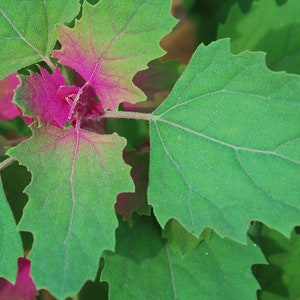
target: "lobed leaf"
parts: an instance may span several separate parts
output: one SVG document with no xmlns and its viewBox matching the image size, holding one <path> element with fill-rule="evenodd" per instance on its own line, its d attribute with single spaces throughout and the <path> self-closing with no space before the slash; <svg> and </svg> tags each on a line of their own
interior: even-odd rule
<svg viewBox="0 0 300 300">
<path fill-rule="evenodd" d="M 218 38 L 231 37 L 231 48 L 234 53 L 238 53 L 247 50 L 259 50 L 267 52 L 266 60 L 269 67 L 273 70 L 284 70 L 288 72 L 300 74 L 299 63 L 300 65 L 300 37 L 298 33 L 300 29 L 300 22 L 299 18 L 300 2 L 296 0 L 289 0 L 283 5 L 277 5 L 275 1 L 265 0 L 254 1 L 251 10 L 246 14 L 243 13 L 237 4 L 234 5 L 224 25 L 219 25 Z"/>
<path fill-rule="evenodd" d="M 247 245 L 242 245 L 229 239 L 221 239 L 218 235 L 214 234 L 209 242 L 204 241 L 189 253 L 184 256 L 172 251 L 169 244 L 161 238 L 159 225 L 148 217 L 141 217 L 135 220 L 133 227 L 121 222 L 116 232 L 116 248 L 115 253 L 109 252 L 104 252 L 105 265 L 100 279 L 109 282 L 109 299 L 180 299 L 184 300 L 197 299 L 254 299 L 258 285 L 251 273 L 251 265 L 262 260 L 262 256 L 252 242 L 248 241 Z"/>
<path fill-rule="evenodd" d="M 175 218 L 189 230 L 197 235 L 206 227 L 211 227 L 222 236 L 228 236 L 244 243 L 250 221 L 259 220 L 287 235 L 292 227 L 299 223 L 300 213 L 299 197 L 300 163 L 300 125 L 299 121 L 300 109 L 298 93 L 300 93 L 300 78 L 296 75 L 272 72 L 265 67 L 263 54 L 246 52 L 239 55 L 232 55 L 229 50 L 229 40 L 220 40 L 207 46 L 199 46 L 190 63 L 166 100 L 153 114 L 151 122 L 151 141 L 150 174 L 148 194 L 148 200 L 161 225 L 165 225 L 169 219 Z"/>
<path fill-rule="evenodd" d="M 174 26 L 174 20 L 168 12 L 170 7 L 169 1 L 151 0 L 134 0 L 126 1 L 126 5 L 120 1 L 102 0 L 93 6 L 86 2 L 83 6 L 83 16 L 72 29 L 62 26 L 58 26 L 58 38 L 62 48 L 53 52 L 53 56 L 61 63 L 77 71 L 94 89 L 104 109 L 117 109 L 119 104 L 125 101 L 134 103 L 143 100 L 143 94 L 131 81 L 135 73 L 144 67 L 147 62 L 163 53 L 157 42 Z"/>
<path fill-rule="evenodd" d="M 67 1 L 54 0 L 34 1 L 36 0 L 19 1 L 2 0 L 0 6 L 0 26 L 1 30 L 0 43 L 0 79 L 22 68 L 43 60 L 49 63 L 49 57 L 57 39 L 55 29 L 55 24 L 62 23 L 69 23 L 78 14 L 80 6 L 78 0 L 65 0 Z"/>
<path fill-rule="evenodd" d="M 15 221 L 12 214 L 11 210 L 8 204 L 3 190 L 2 182 L 0 178 L 0 254 L 1 252 L 0 261 L 0 277 L 3 277 L 9 281 L 14 282 L 16 277 L 17 271 L 17 266 L 16 262 L 18 257 L 23 255 L 23 249 L 20 235 L 17 230 Z"/>
<path fill-rule="evenodd" d="M 38 127 L 32 125 L 33 137 L 7 152 L 32 172 L 32 181 L 26 190 L 30 200 L 26 206 L 19 227 L 22 231 L 31 231 L 34 236 L 34 244 L 30 254 L 32 265 L 32 276 L 38 288 L 47 288 L 55 297 L 62 298 L 76 294 L 85 281 L 96 276 L 98 263 L 101 253 L 105 249 L 114 249 L 115 239 L 114 231 L 117 225 L 114 209 L 114 204 L 118 193 L 132 189 L 132 182 L 129 173 L 129 168 L 122 160 L 122 151 L 125 145 L 124 140 L 116 135 L 100 135 L 80 129 L 64 129 L 51 126 Z"/>
</svg>

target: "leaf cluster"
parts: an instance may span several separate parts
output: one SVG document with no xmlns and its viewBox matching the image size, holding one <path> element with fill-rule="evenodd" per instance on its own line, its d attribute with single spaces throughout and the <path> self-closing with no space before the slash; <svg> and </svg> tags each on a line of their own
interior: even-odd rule
<svg viewBox="0 0 300 300">
<path fill-rule="evenodd" d="M 141 0 L 119 1 L 115 0 L 15 1 L 3 0 L 0 7 L 0 299 L 257 299 L 298 299 L 300 295 L 298 282 L 300 249 L 299 227 L 300 211 L 300 104 L 300 45 L 298 17 L 300 6 L 299 0 L 185 0 L 179 1 Z"/>
</svg>

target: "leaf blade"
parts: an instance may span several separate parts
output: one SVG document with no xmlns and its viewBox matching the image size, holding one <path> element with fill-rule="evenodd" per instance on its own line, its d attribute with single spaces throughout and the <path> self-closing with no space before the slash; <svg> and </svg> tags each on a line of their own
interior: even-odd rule
<svg viewBox="0 0 300 300">
<path fill-rule="evenodd" d="M 70 67 L 76 71 L 92 86 L 105 109 L 116 109 L 120 103 L 126 101 L 134 103 L 142 100 L 143 96 L 142 92 L 134 86 L 131 81 L 135 73 L 145 66 L 145 63 L 163 53 L 157 42 L 174 25 L 174 20 L 166 13 L 169 8 L 169 2 L 139 0 L 127 2 L 125 6 L 116 1 L 104 0 L 93 6 L 85 2 L 83 8 L 83 16 L 81 20 L 77 21 L 74 29 L 60 26 L 58 30 L 59 40 L 63 48 L 52 53 L 61 63 Z M 155 18 L 146 17 L 155 14 Z M 99 37 L 95 39 L 95 31 Z M 79 32 L 86 32 L 84 36 Z"/>
<path fill-rule="evenodd" d="M 68 23 L 76 16 L 79 11 L 80 6 L 78 0 L 58 1 L 19 1 L 17 5 L 13 4 L 8 0 L 1 1 L 0 12 L 0 25 L 2 29 L 2 35 L 0 38 L 0 79 L 22 68 L 43 60 L 49 63 L 49 59 L 50 53 L 56 41 L 56 34 L 54 25 L 58 23 Z"/>
<path fill-rule="evenodd" d="M 298 66 L 300 61 L 299 51 L 300 47 L 300 40 L 296 32 L 299 31 L 300 25 L 298 20 L 299 2 L 294 0 L 288 1 L 282 5 L 278 5 L 273 1 L 263 1 L 257 2 L 253 2 L 251 10 L 246 14 L 242 13 L 238 6 L 234 5 L 225 23 L 220 25 L 218 31 L 218 38 L 231 37 L 231 48 L 234 53 L 238 53 L 247 50 L 256 51 L 258 50 L 267 52 L 266 60 L 269 68 L 276 71 L 286 71 L 290 73 L 294 73 L 299 74 L 299 70 Z M 255 21 L 260 19 L 259 26 L 252 26 L 257 22 Z M 268 14 L 264 13 L 268 10 Z"/>
<path fill-rule="evenodd" d="M 154 220 L 148 217 L 140 217 L 139 220 L 135 219 L 133 227 L 121 222 L 116 232 L 117 240 L 115 253 L 109 252 L 104 252 L 105 265 L 100 279 L 109 282 L 109 295 L 111 299 L 129 298 L 134 299 L 148 298 L 163 299 L 232 299 L 236 298 L 243 299 L 252 299 L 258 286 L 251 273 L 251 264 L 263 261 L 258 249 L 249 240 L 247 246 L 236 243 L 228 239 L 222 239 L 214 233 L 209 242 L 205 240 L 189 253 L 183 256 L 172 251 L 169 244 L 161 238 L 160 228 Z M 184 235 L 180 236 L 185 239 Z"/>
<path fill-rule="evenodd" d="M 114 210 L 114 204 L 117 193 L 131 188 L 132 183 L 129 174 L 129 167 L 123 163 L 121 156 L 122 150 L 125 145 L 124 140 L 116 135 L 100 135 L 83 130 L 67 130 L 51 126 L 46 126 L 39 128 L 33 127 L 34 137 L 8 152 L 29 168 L 33 175 L 32 183 L 28 187 L 26 191 L 30 198 L 19 225 L 22 230 L 32 232 L 34 236 L 34 244 L 30 254 L 32 265 L 32 275 L 38 288 L 47 287 L 56 297 L 63 298 L 76 294 L 87 279 L 93 279 L 97 272 L 98 261 L 101 253 L 104 249 L 114 249 L 114 230 L 117 225 Z M 24 151 L 28 153 L 27 158 L 23 156 Z M 52 227 L 58 230 L 48 230 Z M 116 159 L 118 153 L 120 158 Z"/>
<path fill-rule="evenodd" d="M 1 210 L 0 219 L 0 229 L 1 227 L 0 236 L 0 242 L 1 256 L 0 260 L 1 270 L 0 276 L 5 278 L 11 282 L 15 282 L 17 271 L 17 258 L 23 255 L 23 249 L 20 234 L 18 234 L 16 224 L 11 211 L 4 194 L 2 182 L 0 178 L 0 212 Z"/>
<path fill-rule="evenodd" d="M 300 209 L 298 205 L 299 193 L 297 186 L 300 178 L 299 141 L 299 103 L 295 91 L 300 88 L 298 76 L 272 72 L 267 69 L 262 61 L 263 57 L 261 53 L 245 53 L 235 56 L 229 52 L 228 40 L 221 40 L 206 47 L 200 46 L 186 70 L 175 86 L 169 98 L 155 111 L 151 123 L 152 155 L 150 162 L 149 204 L 153 205 L 155 213 L 161 225 L 165 225 L 169 218 L 176 218 L 189 230 L 197 235 L 206 227 L 212 227 L 222 236 L 226 235 L 243 242 L 250 221 L 259 220 L 289 235 L 290 227 L 298 223 Z M 182 149 L 175 145 L 183 145 Z"/>
</svg>

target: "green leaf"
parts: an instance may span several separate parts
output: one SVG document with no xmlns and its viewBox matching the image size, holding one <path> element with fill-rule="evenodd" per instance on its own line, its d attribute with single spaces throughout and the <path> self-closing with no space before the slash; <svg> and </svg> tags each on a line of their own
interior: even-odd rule
<svg viewBox="0 0 300 300">
<path fill-rule="evenodd" d="M 172 251 L 168 243 L 161 238 L 161 230 L 153 218 L 147 217 L 136 218 L 132 229 L 126 222 L 121 222 L 116 232 L 116 248 L 115 253 L 109 252 L 104 253 L 105 264 L 101 279 L 109 282 L 109 293 L 110 299 L 177 299 L 185 300 L 196 299 L 254 299 L 258 285 L 251 273 L 251 264 L 262 261 L 262 256 L 259 251 L 248 239 L 248 245 L 242 245 L 227 239 L 221 239 L 218 235 L 214 234 L 209 242 L 203 240 L 195 249 L 184 256 Z"/>
<path fill-rule="evenodd" d="M 0 261 L 0 277 L 4 277 L 6 279 L 11 282 L 15 282 L 17 271 L 18 270 L 17 261 L 18 257 L 23 256 L 23 249 L 20 235 L 17 230 L 15 221 L 10 208 L 5 197 L 2 185 L 1 176 L 0 178 L 0 254 L 1 252 Z"/>
<path fill-rule="evenodd" d="M 300 4 L 299 0 L 290 0 L 281 6 L 276 5 L 276 1 L 264 0 L 254 1 L 250 12 L 246 14 L 242 12 L 237 4 L 232 9 L 227 19 L 225 24 L 219 27 L 218 38 L 231 37 L 231 48 L 234 53 L 238 53 L 247 50 L 261 50 L 267 52 L 266 60 L 269 67 L 273 70 L 285 70 L 291 73 L 300 73 L 300 36 L 298 33 L 300 29 L 300 20 L 299 18 Z"/>
<path fill-rule="evenodd" d="M 24 207 L 28 200 L 28 196 L 23 192 L 26 187 L 31 181 L 31 175 L 25 167 L 20 165 L 16 161 L 1 171 L 1 175 L 4 189 L 7 200 L 10 206 L 13 213 L 15 219 L 18 224 L 22 216 Z M 31 249 L 33 240 L 31 234 L 27 232 L 21 232 L 21 236 L 24 250 L 27 251 Z M 0 157 L 0 161 L 8 157 Z"/>
<path fill-rule="evenodd" d="M 32 128 L 34 134 L 32 138 L 24 142 L 19 146 L 8 151 L 9 155 L 19 160 L 21 164 L 27 166 L 32 175 L 32 181 L 26 190 L 30 200 L 26 206 L 19 226 L 21 230 L 33 232 L 34 238 L 34 244 L 30 254 L 32 262 L 32 276 L 38 288 L 48 288 L 55 297 L 62 298 L 76 294 L 85 281 L 96 276 L 98 263 L 101 253 L 105 249 L 114 249 L 115 241 L 114 231 L 117 225 L 114 209 L 117 194 L 124 191 L 132 191 L 132 183 L 129 173 L 129 167 L 122 161 L 122 151 L 125 146 L 125 140 L 115 135 L 100 135 L 80 129 L 63 129 L 48 125 L 37 129 L 35 124 Z"/>
<path fill-rule="evenodd" d="M 58 23 L 69 23 L 78 14 L 80 6 L 78 0 L 65 0 L 67 1 L 53 0 L 37 1 L 33 0 L 23 1 L 19 1 L 2 0 L 0 6 L 0 26 L 1 30 L 0 45 L 0 79 L 24 67 L 42 60 L 49 63 L 49 56 L 57 39 L 54 25 Z"/>
<path fill-rule="evenodd" d="M 194 249 L 204 238 L 201 233 L 199 238 L 195 237 L 193 234 L 188 232 L 177 220 L 171 219 L 166 225 L 162 235 L 164 238 L 168 239 L 168 241 L 172 250 L 179 253 L 183 256 L 187 253 Z M 208 231 L 207 233 L 209 237 L 211 237 Z M 206 232 L 206 230 L 203 231 Z"/>
<path fill-rule="evenodd" d="M 75 27 L 71 29 L 63 26 L 58 27 L 58 38 L 62 48 L 53 52 L 53 56 L 61 63 L 77 71 L 94 89 L 104 109 L 117 109 L 120 103 L 126 101 L 133 103 L 143 100 L 143 93 L 132 83 L 132 79 L 136 72 L 145 68 L 148 61 L 162 55 L 163 51 L 159 46 L 159 40 L 171 30 L 176 20 L 170 16 L 170 1 L 152 0 L 134 0 L 126 1 L 126 5 L 118 0 L 102 0 L 93 6 L 86 2 L 83 6 L 83 17 L 75 23 Z"/>
<path fill-rule="evenodd" d="M 286 299 L 300 299 L 300 287 L 299 289 L 298 279 L 300 275 L 299 267 L 300 261 L 300 236 L 294 229 L 292 232 L 289 239 L 274 230 L 269 228 L 263 224 L 255 223 L 250 230 L 250 235 L 255 243 L 259 245 L 270 265 L 261 265 L 257 266 L 257 274 L 256 276 L 261 285 L 263 290 L 261 291 L 259 299 L 265 300 Z"/>
<path fill-rule="evenodd" d="M 206 227 L 211 227 L 222 236 L 228 236 L 245 243 L 247 229 L 251 220 L 258 220 L 288 235 L 291 228 L 300 222 L 299 188 L 300 172 L 300 107 L 299 103 L 300 85 L 300 76 L 272 72 L 265 67 L 263 53 L 247 53 L 232 55 L 229 50 L 229 40 L 220 40 L 206 47 L 202 45 L 198 48 L 189 65 L 166 100 L 153 114 L 151 121 L 151 145 L 149 190 L 148 201 L 154 208 L 154 213 L 163 227 L 170 218 L 176 218 L 183 226 L 197 235 Z"/>
</svg>

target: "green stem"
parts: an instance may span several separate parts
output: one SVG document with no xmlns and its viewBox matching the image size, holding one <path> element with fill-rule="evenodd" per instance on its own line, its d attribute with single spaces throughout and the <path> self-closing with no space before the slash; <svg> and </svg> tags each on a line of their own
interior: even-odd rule
<svg viewBox="0 0 300 300">
<path fill-rule="evenodd" d="M 43 58 L 44 62 L 48 65 L 53 72 L 54 72 L 54 71 L 56 67 L 52 62 L 47 56 L 43 56 Z"/>
<path fill-rule="evenodd" d="M 149 121 L 153 118 L 151 114 L 149 113 L 130 112 L 120 111 L 106 111 L 104 115 L 101 117 L 105 118 L 109 118 L 126 119 L 135 119 Z"/>
<path fill-rule="evenodd" d="M 7 167 L 15 161 L 15 159 L 10 157 L 4 160 L 5 161 L 0 162 L 0 171 Z"/>
</svg>

